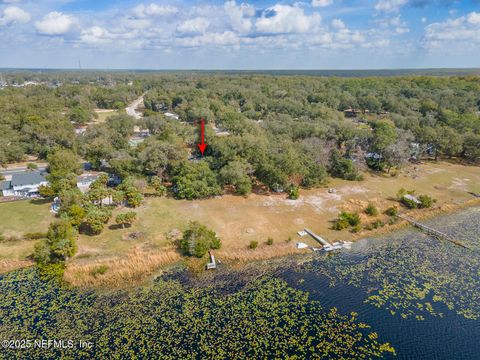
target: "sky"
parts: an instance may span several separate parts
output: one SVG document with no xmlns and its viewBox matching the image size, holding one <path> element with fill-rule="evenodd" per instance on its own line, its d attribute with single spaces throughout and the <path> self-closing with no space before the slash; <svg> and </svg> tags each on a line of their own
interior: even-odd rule
<svg viewBox="0 0 480 360">
<path fill-rule="evenodd" d="M 480 67 L 480 0 L 451 1 L 447 0 L 314 0 L 299 1 L 265 0 L 248 2 L 208 0 L 201 1 L 179 0 L 152 1 L 114 0 L 0 0 L 0 67 L 30 68 L 139 69 L 346 69 Z"/>
</svg>

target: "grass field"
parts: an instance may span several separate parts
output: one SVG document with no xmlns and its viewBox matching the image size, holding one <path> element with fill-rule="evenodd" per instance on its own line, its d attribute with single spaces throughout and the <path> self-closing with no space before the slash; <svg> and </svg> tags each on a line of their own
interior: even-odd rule
<svg viewBox="0 0 480 360">
<path fill-rule="evenodd" d="M 100 111 L 96 111 L 98 117 L 96 118 L 98 119 L 92 119 L 92 122 L 95 123 L 104 123 L 108 117 L 112 116 L 117 114 L 119 112 L 116 110 L 103 110 L 103 109 Z"/>
<path fill-rule="evenodd" d="M 147 198 L 142 206 L 136 210 L 138 219 L 131 228 L 119 229 L 111 225 L 99 236 L 79 236 L 79 252 L 71 263 L 72 268 L 83 274 L 85 283 L 89 281 L 87 269 L 105 262 L 112 267 L 123 264 L 123 258 L 130 264 L 134 258 L 151 258 L 142 265 L 151 273 L 158 264 L 176 259 L 166 234 L 173 229 L 184 230 L 189 221 L 196 220 L 214 229 L 222 240 L 222 249 L 215 252 L 221 260 L 252 259 L 284 255 L 296 252 L 295 243 L 300 240 L 311 245 L 317 245 L 312 239 L 299 237 L 296 232 L 307 227 L 331 241 L 350 240 L 360 237 L 371 236 L 372 232 L 364 231 L 358 235 L 347 231 L 335 231 L 331 229 L 332 222 L 341 210 L 360 212 L 364 224 L 376 219 L 362 213 L 370 201 L 379 208 L 380 212 L 397 203 L 394 198 L 399 189 L 416 190 L 417 194 L 427 194 L 437 199 L 437 207 L 447 204 L 458 205 L 474 198 L 468 191 L 480 193 L 480 172 L 478 167 L 441 162 L 409 166 L 395 177 L 367 173 L 363 182 L 355 182 L 333 179 L 327 187 L 335 188 L 335 193 L 329 193 L 327 188 L 302 190 L 299 200 L 288 200 L 284 194 L 264 195 L 251 194 L 247 197 L 230 195 L 204 200 L 191 201 L 168 198 Z M 48 204 L 36 205 L 26 201 L 0 204 L 0 232 L 12 235 L 20 235 L 26 232 L 45 231 L 53 217 L 48 210 Z M 20 241 L 8 244 L 0 243 L 1 259 L 23 260 L 33 248 L 33 242 Z M 250 250 L 246 247 L 254 239 L 261 245 L 255 250 Z M 274 239 L 274 246 L 264 244 L 270 236 Z M 167 250 L 171 255 L 166 258 L 160 254 Z M 137 238 L 128 237 L 136 232 Z M 116 213 L 126 209 L 115 210 L 113 220 Z M 387 218 L 380 213 L 379 218 Z M 288 237 L 294 240 L 287 243 Z"/>
<path fill-rule="evenodd" d="M 48 228 L 49 224 L 54 218 L 49 210 L 51 205 L 47 203 L 26 201 L 20 201 L 4 203 L 0 203 L 0 233 L 7 237 L 20 237 L 24 234 L 30 232 L 45 232 Z M 22 260 L 31 254 L 35 241 L 19 240 L 21 241 L 4 242 L 0 242 L 0 259 Z"/>
<path fill-rule="evenodd" d="M 266 195 L 251 194 L 248 198 L 230 195 L 204 200 L 191 201 L 168 198 L 148 198 L 141 208 L 137 209 L 138 220 L 131 228 L 116 230 L 106 230 L 102 235 L 94 237 L 82 236 L 80 242 L 82 251 L 99 255 L 104 254 L 109 256 L 127 251 L 133 247 L 141 245 L 157 249 L 168 244 L 165 234 L 174 229 L 184 230 L 189 221 L 197 220 L 213 228 L 222 239 L 223 249 L 230 254 L 236 250 L 245 249 L 251 240 L 255 240 L 262 244 L 271 236 L 277 245 L 284 244 L 289 237 L 298 240 L 297 231 L 307 227 L 333 241 L 340 240 L 350 240 L 358 236 L 346 231 L 339 232 L 330 229 L 332 222 L 341 210 L 362 212 L 369 202 L 373 203 L 382 211 L 398 203 L 393 199 L 400 188 L 415 189 L 417 194 L 429 194 L 438 200 L 436 206 L 447 204 L 460 204 L 473 198 L 467 191 L 480 192 L 480 172 L 478 167 L 465 166 L 443 162 L 436 164 L 426 164 L 409 167 L 396 177 L 367 174 L 363 182 L 352 182 L 333 179 L 328 186 L 336 189 L 336 193 L 328 193 L 327 188 L 302 190 L 300 200 L 288 200 L 284 194 Z M 126 240 L 126 236 L 133 232 L 139 232 L 143 236 L 134 240 Z M 362 214 L 362 221 L 366 223 L 375 219 Z M 302 241 L 315 245 L 312 240 L 303 238 Z M 266 245 L 261 245 L 258 251 L 266 251 Z M 290 244 L 293 248 L 295 240 Z"/>
</svg>

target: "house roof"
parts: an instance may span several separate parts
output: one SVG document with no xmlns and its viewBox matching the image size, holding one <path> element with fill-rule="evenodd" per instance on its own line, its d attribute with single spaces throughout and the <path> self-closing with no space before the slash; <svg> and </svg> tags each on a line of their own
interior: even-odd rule
<svg viewBox="0 0 480 360">
<path fill-rule="evenodd" d="M 98 179 L 100 175 L 96 174 L 82 174 L 84 175 L 79 175 L 77 178 L 77 183 L 89 183 L 94 181 Z"/>
<path fill-rule="evenodd" d="M 0 191 L 5 190 L 9 190 L 11 187 L 11 181 L 2 181 L 4 182 L 0 182 Z"/>
<path fill-rule="evenodd" d="M 19 186 L 36 185 L 46 181 L 46 178 L 39 172 L 31 172 L 33 173 L 16 174 L 12 175 L 11 186 L 16 187 L 14 186 Z"/>
</svg>

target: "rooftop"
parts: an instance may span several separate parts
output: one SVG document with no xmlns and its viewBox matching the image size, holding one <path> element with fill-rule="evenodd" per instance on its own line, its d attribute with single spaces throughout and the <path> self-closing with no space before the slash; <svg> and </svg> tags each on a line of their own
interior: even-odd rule
<svg viewBox="0 0 480 360">
<path fill-rule="evenodd" d="M 21 186 L 34 185 L 42 183 L 47 181 L 45 177 L 39 172 L 31 172 L 33 173 L 16 174 L 12 175 L 11 186 L 15 187 L 16 186 Z"/>
</svg>

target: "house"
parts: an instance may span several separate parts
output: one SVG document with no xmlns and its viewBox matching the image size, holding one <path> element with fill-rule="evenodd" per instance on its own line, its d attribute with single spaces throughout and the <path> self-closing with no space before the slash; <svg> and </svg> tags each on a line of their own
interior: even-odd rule
<svg viewBox="0 0 480 360">
<path fill-rule="evenodd" d="M 88 127 L 89 126 L 76 126 L 75 129 L 75 134 L 78 135 L 82 135 L 87 131 Z"/>
<path fill-rule="evenodd" d="M 3 196 L 8 196 L 24 198 L 34 198 L 39 196 L 39 187 L 43 185 L 48 185 L 48 182 L 41 172 L 33 172 L 29 173 L 13 174 L 11 181 L 5 181 L 0 184 L 0 188 L 2 192 Z"/>
<path fill-rule="evenodd" d="M 137 138 L 146 138 L 150 136 L 150 131 L 147 129 L 143 129 L 138 126 L 134 126 L 134 137 Z"/>
<path fill-rule="evenodd" d="M 345 117 L 356 117 L 363 112 L 361 110 L 349 108 L 349 109 L 344 110 L 344 113 Z"/>
<path fill-rule="evenodd" d="M 179 116 L 177 114 L 169 112 L 165 112 L 164 115 L 169 118 L 177 120 L 179 120 Z"/>
</svg>

